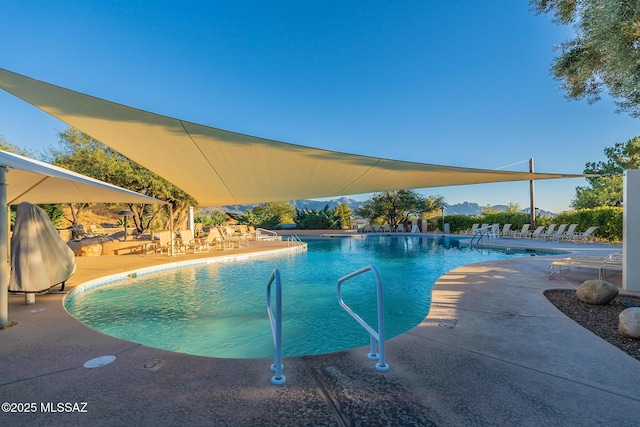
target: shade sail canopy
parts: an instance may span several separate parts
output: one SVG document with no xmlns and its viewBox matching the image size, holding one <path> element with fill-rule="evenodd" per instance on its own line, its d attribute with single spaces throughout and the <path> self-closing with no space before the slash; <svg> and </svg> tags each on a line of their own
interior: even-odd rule
<svg viewBox="0 0 640 427">
<path fill-rule="evenodd" d="M 83 202 L 92 203 L 166 203 L 163 201 L 122 188 L 52 165 L 15 154 L 0 150 L 0 166 L 6 167 L 7 199 L 7 205 L 18 204 L 25 201 L 36 204 L 51 203 Z"/>
<path fill-rule="evenodd" d="M 49 203 L 84 202 L 166 203 L 160 200 L 140 194 L 45 163 L 8 152 L 0 150 L 0 259 L 8 259 L 8 230 L 7 209 L 2 207 L 27 201 L 34 204 Z M 8 324 L 8 284 L 7 263 L 3 261 L 0 265 L 0 329 Z"/>
<path fill-rule="evenodd" d="M 411 189 L 483 183 L 582 177 L 584 175 L 514 172 L 467 168 L 400 161 L 311 148 L 245 135 L 156 114 L 93 97 L 0 69 L 0 88 L 14 95 L 87 134 L 178 186 L 196 199 L 202 207 L 326 197 L 401 189 Z"/>
</svg>

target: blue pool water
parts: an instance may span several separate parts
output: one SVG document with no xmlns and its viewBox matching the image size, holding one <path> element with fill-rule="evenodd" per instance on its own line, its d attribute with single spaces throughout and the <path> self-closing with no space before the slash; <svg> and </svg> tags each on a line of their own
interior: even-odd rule
<svg viewBox="0 0 640 427">
<path fill-rule="evenodd" d="M 385 328 L 387 339 L 405 332 L 420 323 L 428 315 L 432 286 L 441 275 L 462 265 L 483 261 L 531 254 L 495 250 L 462 248 L 454 238 L 406 236 L 370 236 L 365 238 L 312 239 L 308 241 L 308 251 L 287 255 L 265 257 L 241 262 L 202 264 L 137 277 L 71 295 L 65 302 L 66 309 L 75 317 L 91 327 L 106 334 L 158 348 L 197 355 L 227 358 L 260 358 L 273 357 L 273 342 L 266 307 L 266 283 L 274 267 L 280 270 L 282 281 L 283 355 L 288 356 L 327 353 L 370 344 L 368 334 L 337 304 L 336 285 L 339 278 L 367 265 L 375 265 L 380 271 L 384 286 Z M 370 272 L 342 284 L 343 299 L 369 324 L 377 328 L 375 280 Z"/>
</svg>

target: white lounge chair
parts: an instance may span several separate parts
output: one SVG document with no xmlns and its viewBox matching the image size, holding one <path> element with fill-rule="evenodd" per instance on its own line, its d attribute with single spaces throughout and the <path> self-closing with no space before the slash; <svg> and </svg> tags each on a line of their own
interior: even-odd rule
<svg viewBox="0 0 640 427">
<path fill-rule="evenodd" d="M 558 241 L 568 239 L 572 239 L 575 232 L 575 230 L 578 225 L 579 224 L 571 224 L 567 230 L 564 233 L 560 234 L 556 234 L 553 238 L 553 240 L 557 240 Z"/>
<path fill-rule="evenodd" d="M 467 229 L 462 232 L 461 234 L 471 234 L 471 235 L 475 234 L 475 233 L 480 226 L 480 224 L 476 223 L 474 224 L 473 224 L 471 229 Z"/>
<path fill-rule="evenodd" d="M 541 234 L 542 234 L 546 226 L 538 226 L 534 231 L 530 233 L 530 237 L 535 239 L 537 238 L 539 239 Z"/>
<path fill-rule="evenodd" d="M 594 237 L 593 234 L 598 227 L 597 226 L 593 226 L 588 228 L 585 232 L 579 233 L 574 233 L 572 239 L 574 243 L 580 241 L 584 242 L 582 243 L 587 243 L 588 240 L 593 240 Z"/>
<path fill-rule="evenodd" d="M 511 235 L 513 237 L 523 237 L 527 235 L 530 227 L 530 224 L 524 224 L 521 230 L 517 230 L 512 232 Z"/>
<path fill-rule="evenodd" d="M 511 225 L 509 222 L 507 225 L 506 223 L 500 232 L 500 236 L 506 237 L 504 236 L 509 236 L 511 232 Z"/>
<path fill-rule="evenodd" d="M 539 238 L 542 240 L 554 235 L 556 231 L 556 228 L 557 224 L 552 224 L 548 226 L 547 230 L 546 230 L 541 233 L 540 232 Z"/>
<path fill-rule="evenodd" d="M 549 234 L 545 233 L 545 235 L 541 237 L 541 238 L 545 240 L 548 238 L 552 239 L 564 233 L 566 228 L 567 228 L 568 224 L 561 224 L 554 232 L 553 234 Z"/>
<path fill-rule="evenodd" d="M 179 244 L 184 247 L 185 253 L 190 249 L 196 254 L 202 252 L 206 250 L 208 251 L 207 247 L 200 241 L 194 238 L 194 231 L 186 229 L 180 231 L 180 237 Z"/>
<path fill-rule="evenodd" d="M 571 268 L 584 269 L 582 268 L 597 269 L 599 273 L 599 280 L 606 276 L 606 271 L 612 270 L 615 271 L 622 271 L 622 257 L 620 252 L 608 255 L 584 256 L 575 256 L 552 261 L 548 267 L 548 279 L 555 275 L 560 275 L 564 271 L 570 271 Z"/>
</svg>

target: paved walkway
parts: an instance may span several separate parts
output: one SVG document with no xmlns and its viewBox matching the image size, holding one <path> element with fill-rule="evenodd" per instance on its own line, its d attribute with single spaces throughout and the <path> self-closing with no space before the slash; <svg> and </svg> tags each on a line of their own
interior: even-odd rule
<svg viewBox="0 0 640 427">
<path fill-rule="evenodd" d="M 544 426 L 601 425 L 632 426 L 640 425 L 640 362 L 572 322 L 547 301 L 542 292 L 548 288 L 576 288 L 584 279 L 597 277 L 597 271 L 572 272 L 550 280 L 546 277 L 549 255 L 495 261 L 461 267 L 441 277 L 434 288 L 430 314 L 418 327 L 387 342 L 388 373 L 378 373 L 362 348 L 326 355 L 285 358 L 286 384 L 278 386 L 271 385 L 270 359 L 235 360 L 198 357 L 163 351 L 100 334 L 70 317 L 62 307 L 63 293 L 38 296 L 35 305 L 24 305 L 24 296 L 10 296 L 9 319 L 17 321 L 17 325 L 0 331 L 0 403 L 8 402 L 23 413 L 0 412 L 0 425 L 15 426 L 50 425 L 130 426 L 134 425 L 273 426 L 329 425 L 346 426 Z M 69 282 L 67 290 L 92 278 L 177 260 L 166 257 L 128 255 L 77 258 L 78 269 Z M 93 370 L 82 367 L 86 361 L 101 355 L 116 355 L 115 362 Z M 602 253 L 621 250 L 610 245 L 565 245 L 568 249 Z M 559 247 L 557 243 L 502 238 L 493 243 Z M 284 243 L 254 243 L 242 253 L 282 247 Z M 203 255 L 179 256 L 178 261 Z"/>
</svg>

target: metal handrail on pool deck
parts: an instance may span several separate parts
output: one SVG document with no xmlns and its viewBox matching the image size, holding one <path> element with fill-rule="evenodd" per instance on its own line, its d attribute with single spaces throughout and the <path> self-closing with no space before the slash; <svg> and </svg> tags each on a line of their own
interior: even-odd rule
<svg viewBox="0 0 640 427">
<path fill-rule="evenodd" d="M 269 279 L 267 287 L 267 309 L 271 326 L 274 343 L 274 363 L 270 368 L 275 374 L 271 379 L 272 384 L 282 384 L 286 381 L 286 377 L 281 373 L 284 366 L 282 363 L 282 313 L 281 294 L 282 296 L 280 274 L 278 269 L 274 269 Z M 275 318 L 271 306 L 271 284 L 275 281 L 276 285 L 275 298 L 276 309 Z"/>
<path fill-rule="evenodd" d="M 470 242 L 470 245 L 472 245 L 474 241 L 475 238 L 479 235 L 478 241 L 476 243 L 478 245 L 485 236 L 489 237 L 493 234 L 489 232 L 495 226 L 491 225 L 490 226 L 482 227 L 477 229 Z"/>
<path fill-rule="evenodd" d="M 371 360 L 380 360 L 376 365 L 376 369 L 384 372 L 389 370 L 389 365 L 385 363 L 384 338 L 384 314 L 383 289 L 381 277 L 379 272 L 375 266 L 367 266 L 351 273 L 339 279 L 337 283 L 337 295 L 338 301 L 345 311 L 353 317 L 370 335 L 370 352 L 367 357 Z M 343 301 L 341 294 L 341 287 L 343 282 L 368 271 L 372 271 L 376 280 L 377 298 L 378 332 L 370 326 Z M 379 352 L 376 354 L 376 340 L 378 344 Z"/>
</svg>

